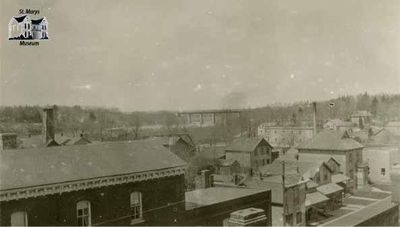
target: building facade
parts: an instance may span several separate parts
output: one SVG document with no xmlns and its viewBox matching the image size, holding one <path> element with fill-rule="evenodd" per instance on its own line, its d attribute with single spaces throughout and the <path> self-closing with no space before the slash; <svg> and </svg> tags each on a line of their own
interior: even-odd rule
<svg viewBox="0 0 400 227">
<path fill-rule="evenodd" d="M 20 15 L 22 16 L 12 17 L 9 23 L 9 33 L 8 38 L 11 39 L 48 39 L 48 22 L 45 16 L 41 18 L 36 20 L 32 19 L 27 15 Z"/>
<path fill-rule="evenodd" d="M 225 150 L 225 156 L 227 160 L 234 160 L 238 162 L 240 166 L 245 172 L 249 171 L 252 173 L 257 172 L 259 167 L 261 167 L 271 163 L 272 161 L 272 147 L 265 139 L 261 138 L 261 139 L 254 137 L 247 138 L 239 138 L 233 141 Z"/>
<path fill-rule="evenodd" d="M 186 163 L 170 152 L 160 144 L 154 144 L 146 141 L 137 142 L 92 144 L 71 146 L 64 146 L 36 149 L 10 150 L 0 152 L 0 173 L 2 181 L 0 188 L 0 201 L 1 217 L 0 224 L 4 226 L 15 225 L 67 226 L 114 225 L 173 225 L 185 213 L 184 178 Z"/>
<path fill-rule="evenodd" d="M 359 164 L 360 166 L 363 162 L 362 153 L 363 149 L 363 145 L 350 138 L 347 132 L 343 132 L 334 130 L 324 130 L 318 134 L 311 140 L 299 145 L 297 148 L 299 152 L 299 160 L 322 160 L 327 161 L 330 157 L 334 158 L 340 165 L 340 172 L 344 174 L 350 178 L 349 183 L 350 189 L 356 187 L 356 183 L 357 169 Z"/>
<path fill-rule="evenodd" d="M 264 138 L 276 149 L 280 149 L 281 153 L 287 150 L 293 146 L 299 144 L 312 138 L 313 138 L 313 127 L 303 127 L 281 126 L 272 126 L 268 124 L 263 124 L 259 125 L 257 130 L 258 132 L 258 136 Z"/>
</svg>

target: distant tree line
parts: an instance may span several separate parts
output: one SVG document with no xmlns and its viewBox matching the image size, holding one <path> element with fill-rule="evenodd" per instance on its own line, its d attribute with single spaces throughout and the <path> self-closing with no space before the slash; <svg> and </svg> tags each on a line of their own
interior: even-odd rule
<svg viewBox="0 0 400 227">
<path fill-rule="evenodd" d="M 313 111 L 311 100 L 289 104 L 276 104 L 254 109 L 246 109 L 240 118 L 229 119 L 226 124 L 204 129 L 198 129 L 184 128 L 175 113 L 167 111 L 147 112 L 123 112 L 115 108 L 111 108 L 72 106 L 57 106 L 56 113 L 56 131 L 60 133 L 66 133 L 79 134 L 84 132 L 98 138 L 102 137 L 108 129 L 117 128 L 127 128 L 127 134 L 121 136 L 130 139 L 136 139 L 151 134 L 146 126 L 155 125 L 163 126 L 163 130 L 153 129 L 161 134 L 176 133 L 192 133 L 198 135 L 196 139 L 202 143 L 213 143 L 230 140 L 234 137 L 240 135 L 254 136 L 258 125 L 263 122 L 276 122 L 280 124 L 303 125 L 312 121 Z M 348 119 L 355 110 L 368 110 L 378 119 L 384 122 L 391 120 L 400 120 L 400 94 L 387 94 L 371 95 L 364 93 L 356 96 L 342 96 L 335 99 L 317 102 L 317 120 L 321 122 L 331 118 Z M 0 132 L 14 132 L 24 134 L 39 134 L 38 126 L 41 122 L 42 106 L 2 106 L 0 110 Z"/>
</svg>

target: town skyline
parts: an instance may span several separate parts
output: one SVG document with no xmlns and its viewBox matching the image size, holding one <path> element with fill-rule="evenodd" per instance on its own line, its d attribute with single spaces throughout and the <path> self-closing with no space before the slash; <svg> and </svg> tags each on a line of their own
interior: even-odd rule
<svg viewBox="0 0 400 227">
<path fill-rule="evenodd" d="M 327 100 L 345 95 L 392 93 L 399 93 L 400 68 L 396 65 L 399 51 L 398 39 L 399 1 L 364 1 L 362 5 L 357 1 L 322 2 L 311 0 L 300 3 L 293 1 L 270 1 L 234 2 L 209 0 L 189 3 L 177 0 L 169 3 L 140 1 L 134 2 L 122 1 L 115 4 L 105 0 L 98 4 L 87 1 L 75 4 L 68 1 L 29 1 L 2 1 L 2 20 L 1 33 L 5 37 L 8 22 L 12 16 L 18 15 L 18 9 L 40 10 L 40 16 L 48 18 L 50 40 L 40 44 L 40 48 L 28 47 L 18 47 L 16 42 L 4 40 L 1 55 L 2 59 L 0 105 L 45 105 L 49 104 L 115 107 L 123 111 L 141 110 L 145 111 L 211 109 L 260 107 L 278 103 L 291 103 L 307 100 L 314 101 Z M 68 16 L 74 11 L 74 17 Z M 100 26 L 98 18 L 102 18 Z"/>
</svg>

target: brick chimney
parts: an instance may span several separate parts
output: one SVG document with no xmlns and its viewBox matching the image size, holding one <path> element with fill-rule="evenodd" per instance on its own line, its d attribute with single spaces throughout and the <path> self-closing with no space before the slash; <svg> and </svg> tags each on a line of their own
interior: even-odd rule
<svg viewBox="0 0 400 227">
<path fill-rule="evenodd" d="M 43 138 L 43 142 L 44 144 L 48 144 L 50 141 L 55 140 L 55 118 L 54 120 L 55 115 L 54 110 L 55 112 L 55 106 L 51 106 L 49 107 L 45 107 L 43 110 L 43 133 L 42 131 Z"/>
<path fill-rule="evenodd" d="M 208 188 L 213 186 L 213 177 L 210 170 L 205 169 L 200 171 L 200 175 L 197 175 L 195 180 L 196 188 L 197 189 L 203 189 Z"/>
</svg>

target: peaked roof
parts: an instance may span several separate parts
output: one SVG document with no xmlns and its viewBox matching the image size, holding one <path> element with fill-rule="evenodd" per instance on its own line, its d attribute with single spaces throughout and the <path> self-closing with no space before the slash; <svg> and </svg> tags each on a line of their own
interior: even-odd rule
<svg viewBox="0 0 400 227">
<path fill-rule="evenodd" d="M 32 19 L 31 22 L 32 20 L 32 24 L 40 24 L 43 20 L 45 18 L 41 18 L 36 20 Z"/>
<path fill-rule="evenodd" d="M 14 16 L 13 18 L 19 23 L 23 21 L 27 16 L 28 15 L 23 15 L 21 16 Z"/>
<path fill-rule="evenodd" d="M 231 142 L 232 143 L 228 146 L 227 146 L 225 150 L 231 151 L 235 151 L 250 152 L 254 151 L 258 144 L 262 142 L 263 141 L 268 144 L 268 146 L 272 147 L 264 138 L 250 137 L 240 137 Z"/>
<path fill-rule="evenodd" d="M 317 150 L 338 150 L 343 151 L 356 149 L 363 148 L 363 145 L 359 143 L 353 139 L 351 139 L 346 131 L 345 132 L 338 130 L 324 130 L 316 135 L 315 137 L 310 140 L 306 141 L 298 146 L 297 149 L 302 150 L 302 149 Z"/>
<path fill-rule="evenodd" d="M 7 150 L 0 153 L 0 180 L 1 178 L 0 190 L 4 190 L 66 182 L 95 178 L 127 174 L 185 166 L 186 163 L 159 143 L 148 141 L 133 141 L 131 142 L 116 142 L 68 146 L 60 146 L 36 149 L 27 149 Z"/>
</svg>

